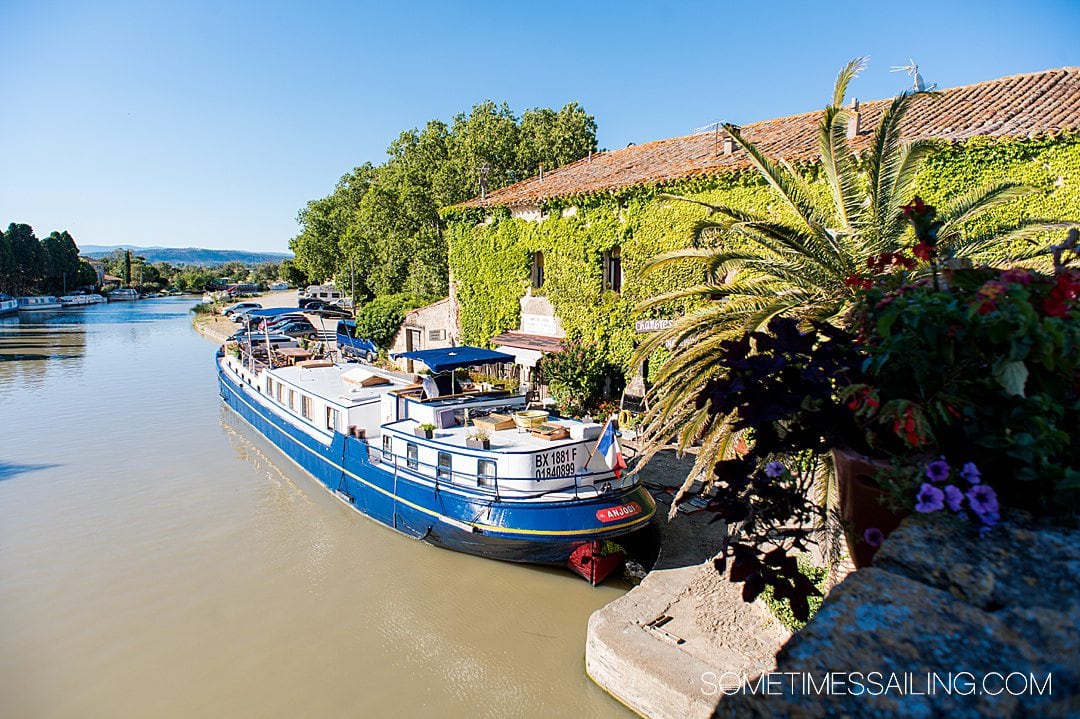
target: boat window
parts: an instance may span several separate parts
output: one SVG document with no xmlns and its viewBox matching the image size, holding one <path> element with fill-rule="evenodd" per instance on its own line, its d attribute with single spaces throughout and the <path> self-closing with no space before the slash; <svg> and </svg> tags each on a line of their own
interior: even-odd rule
<svg viewBox="0 0 1080 719">
<path fill-rule="evenodd" d="M 418 469 L 418 456 L 417 445 L 413 443 L 407 443 L 407 466 L 411 469 Z"/>
<path fill-rule="evenodd" d="M 452 458 L 451 454 L 443 452 L 439 452 L 438 455 L 437 479 L 452 482 Z"/>
<path fill-rule="evenodd" d="M 496 471 L 496 463 L 492 460 L 478 460 L 477 486 L 492 487 L 495 485 Z"/>
<path fill-rule="evenodd" d="M 273 391 L 274 383 L 272 378 L 267 378 L 267 394 L 273 397 Z"/>
<path fill-rule="evenodd" d="M 283 387 L 281 383 L 278 383 L 276 387 L 276 398 L 278 403 L 281 404 L 283 403 Z"/>
<path fill-rule="evenodd" d="M 289 400 L 289 405 L 288 405 L 291 410 L 295 411 L 296 407 L 296 393 L 294 389 L 290 389 L 288 394 Z"/>
<path fill-rule="evenodd" d="M 339 425 L 339 410 L 329 406 L 326 409 L 326 428 L 333 431 L 336 431 Z"/>
<path fill-rule="evenodd" d="M 302 395 L 301 400 L 301 410 L 303 417 L 309 420 L 313 420 L 313 405 L 311 397 L 307 395 Z"/>
<path fill-rule="evenodd" d="M 382 441 L 382 448 L 384 459 L 390 459 L 393 455 L 393 448 L 392 437 L 388 435 L 384 435 Z"/>
</svg>

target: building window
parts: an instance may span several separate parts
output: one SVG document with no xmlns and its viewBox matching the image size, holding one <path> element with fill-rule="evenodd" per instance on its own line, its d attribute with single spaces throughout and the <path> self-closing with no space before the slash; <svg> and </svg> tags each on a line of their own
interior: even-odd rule
<svg viewBox="0 0 1080 719">
<path fill-rule="evenodd" d="M 623 276 L 621 262 L 621 248 L 617 246 L 603 254 L 603 264 L 605 288 L 615 292 L 621 292 Z"/>
<path fill-rule="evenodd" d="M 413 443 L 407 443 L 407 466 L 411 469 L 418 469 L 418 454 L 417 445 Z"/>
<path fill-rule="evenodd" d="M 337 431 L 339 424 L 339 410 L 329 406 L 326 409 L 326 429 L 333 431 Z"/>
<path fill-rule="evenodd" d="M 477 485 L 483 487 L 494 487 L 496 475 L 496 463 L 492 460 L 479 460 L 478 464 Z"/>
<path fill-rule="evenodd" d="M 533 252 L 531 277 L 532 287 L 535 289 L 541 289 L 544 283 L 544 256 L 542 251 Z"/>
<path fill-rule="evenodd" d="M 436 475 L 437 479 L 440 480 L 452 482 L 452 455 L 444 452 L 438 452 L 438 463 Z"/>
</svg>

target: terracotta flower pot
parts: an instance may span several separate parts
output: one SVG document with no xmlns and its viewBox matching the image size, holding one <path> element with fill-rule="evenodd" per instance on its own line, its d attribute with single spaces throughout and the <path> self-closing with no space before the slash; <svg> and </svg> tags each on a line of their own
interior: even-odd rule
<svg viewBox="0 0 1080 719">
<path fill-rule="evenodd" d="M 864 535 L 867 529 L 876 528 L 886 538 L 911 511 L 893 511 L 886 502 L 889 495 L 876 484 L 874 477 L 880 470 L 889 468 L 889 463 L 869 458 L 845 448 L 837 448 L 832 451 L 838 486 L 840 511 L 845 524 L 847 545 L 854 564 L 858 568 L 869 566 L 878 548 L 867 542 Z"/>
</svg>

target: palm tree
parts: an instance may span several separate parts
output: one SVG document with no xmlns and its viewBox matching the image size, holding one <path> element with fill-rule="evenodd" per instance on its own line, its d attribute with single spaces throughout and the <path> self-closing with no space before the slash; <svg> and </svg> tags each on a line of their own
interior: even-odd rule
<svg viewBox="0 0 1080 719">
<path fill-rule="evenodd" d="M 724 429 L 724 420 L 694 403 L 705 380 L 723 370 L 714 363 L 718 344 L 746 331 L 761 329 L 776 315 L 845 324 L 858 292 L 850 279 L 865 268 L 867 258 L 911 246 L 915 241 L 901 207 L 913 197 L 915 179 L 932 145 L 929 141 L 901 142 L 901 123 L 915 96 L 901 93 L 884 110 L 864 157 L 857 158 L 847 138 L 848 111 L 843 107 L 848 84 L 866 66 L 863 57 L 848 63 L 837 76 L 831 103 L 823 110 L 818 127 L 818 150 L 827 191 L 822 198 L 790 164 L 769 159 L 732 124 L 723 125 L 788 211 L 788 219 L 765 218 L 735 208 L 678 198 L 704 206 L 710 213 L 696 226 L 693 246 L 654 257 L 645 267 L 644 274 L 678 262 L 697 262 L 703 267 L 703 282 L 649 299 L 637 309 L 648 310 L 676 302 L 699 305 L 699 309 L 682 317 L 668 330 L 655 334 L 637 350 L 639 362 L 664 345 L 679 348 L 658 372 L 645 424 L 651 452 L 675 436 L 682 450 L 699 441 L 702 445 L 692 477 L 705 475 L 717 459 L 728 454 L 733 437 Z M 975 258 L 991 243 L 1006 243 L 1038 236 L 1050 227 L 1040 220 L 1024 220 L 1007 230 L 965 236 L 960 228 L 979 215 L 1028 193 L 1029 189 L 1010 182 L 969 191 L 939 208 L 938 250 L 944 257 Z"/>
</svg>

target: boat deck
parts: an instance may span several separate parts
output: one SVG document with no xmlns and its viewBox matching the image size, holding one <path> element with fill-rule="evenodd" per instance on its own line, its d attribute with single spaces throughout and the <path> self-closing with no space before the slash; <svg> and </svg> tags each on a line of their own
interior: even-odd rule
<svg viewBox="0 0 1080 719">
<path fill-rule="evenodd" d="M 391 390 L 401 389 L 409 385 L 399 380 L 388 378 L 386 383 L 366 387 L 354 381 L 349 381 L 346 376 L 355 377 L 356 365 L 306 366 L 301 363 L 276 368 L 269 372 L 272 378 L 300 387 L 311 394 L 347 407 L 365 403 L 377 398 Z"/>
<path fill-rule="evenodd" d="M 504 453 L 535 453 L 581 443 L 585 439 L 575 428 L 595 427 L 598 432 L 601 425 L 569 419 L 551 418 L 545 424 L 564 426 L 571 430 L 571 436 L 563 439 L 549 440 L 533 436 L 530 431 L 515 427 L 508 429 L 486 432 L 490 440 L 489 452 Z M 476 433 L 478 428 L 474 426 L 458 426 L 450 428 L 434 430 L 431 441 L 452 447 L 467 448 L 466 440 L 469 435 Z M 413 435 L 418 423 L 410 418 L 385 425 L 385 429 L 392 429 L 407 435 Z"/>
</svg>

